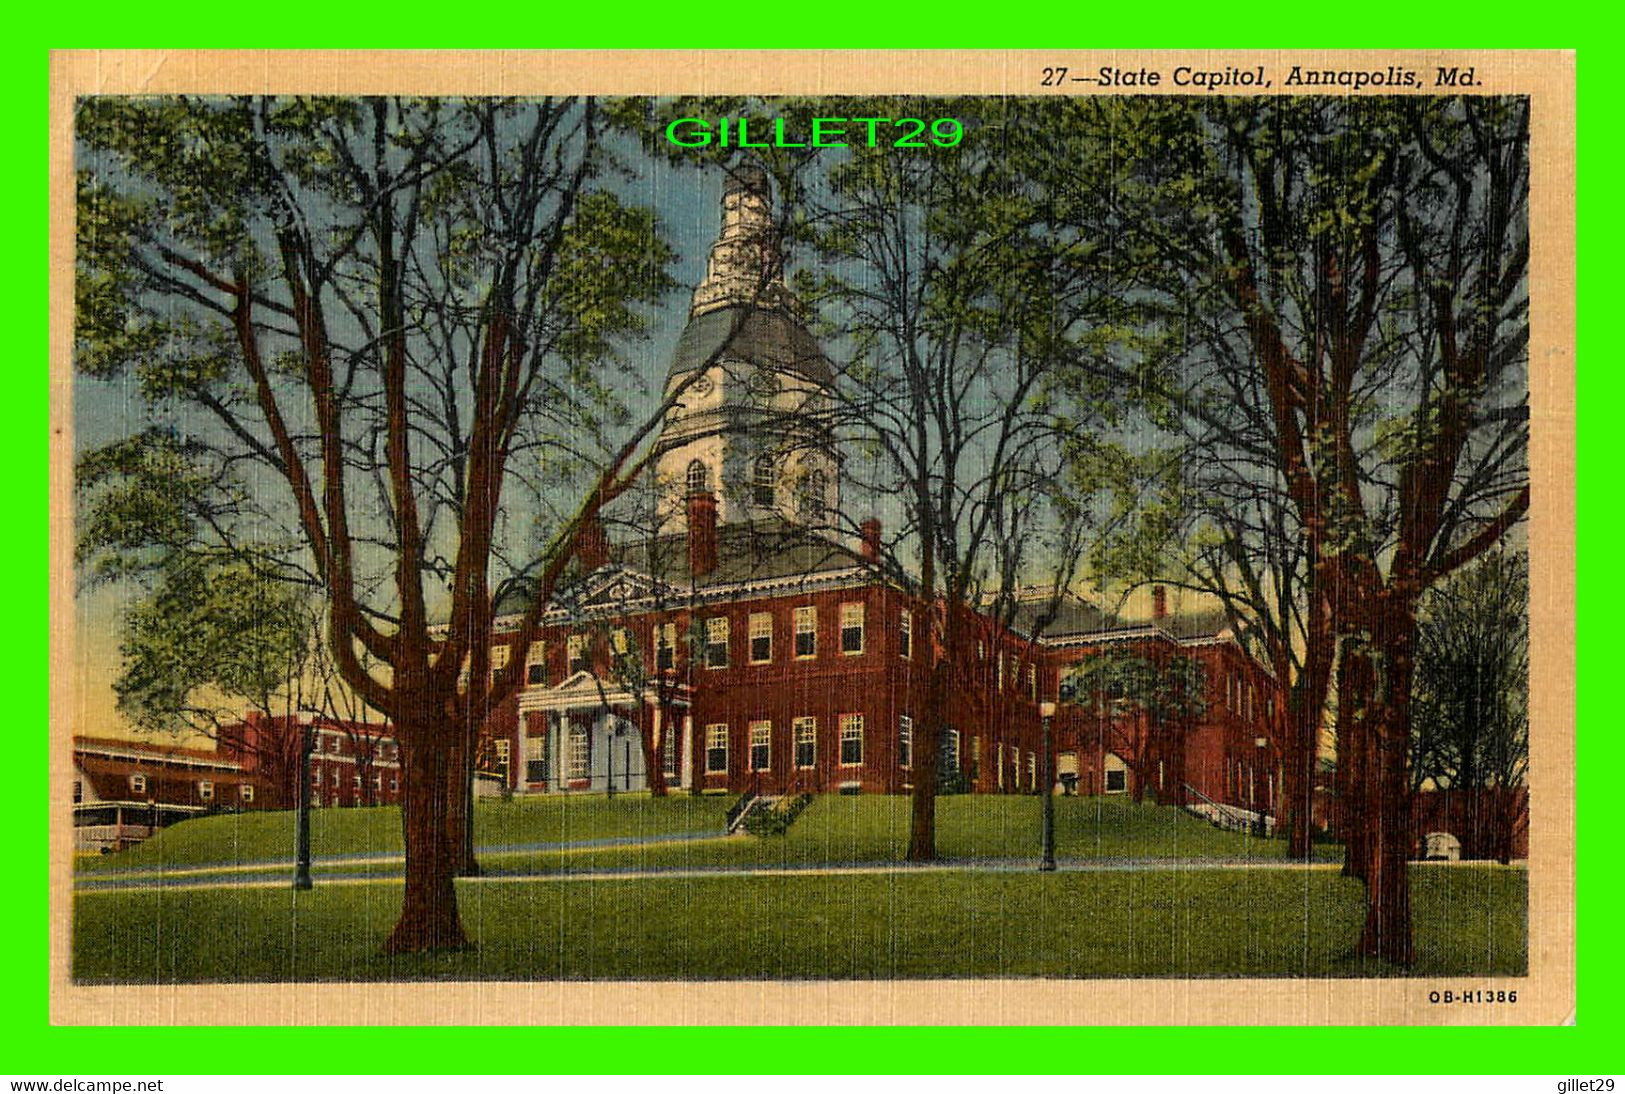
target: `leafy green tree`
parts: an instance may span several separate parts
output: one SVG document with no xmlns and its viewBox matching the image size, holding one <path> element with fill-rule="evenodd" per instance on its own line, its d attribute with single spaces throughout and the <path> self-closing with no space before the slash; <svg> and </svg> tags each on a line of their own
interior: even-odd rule
<svg viewBox="0 0 1625 1094">
<path fill-rule="evenodd" d="M 1134 775 L 1134 801 L 1142 802 L 1146 788 L 1157 784 L 1153 773 L 1161 762 L 1172 791 L 1158 794 L 1159 802 L 1183 804 L 1185 780 L 1183 759 L 1185 739 L 1206 712 L 1206 670 L 1198 659 L 1179 654 L 1164 654 L 1112 648 L 1094 654 L 1069 673 L 1060 684 L 1062 699 L 1093 710 L 1101 727 L 1101 745 L 1121 758 Z"/>
<path fill-rule="evenodd" d="M 961 144 L 915 156 L 859 147 L 807 183 L 793 238 L 818 260 L 819 274 L 803 273 L 796 287 L 841 342 L 841 363 L 816 433 L 836 438 L 847 452 L 843 530 L 857 534 L 861 498 L 895 514 L 874 566 L 935 610 L 918 622 L 917 640 L 929 678 L 913 762 L 918 770 L 937 770 L 942 728 L 962 723 L 962 701 L 992 694 L 966 676 L 989 673 L 994 662 L 974 659 L 979 618 L 1012 619 L 1022 581 L 1065 593 L 1078 558 L 1072 546 L 1094 512 L 1060 487 L 1067 437 L 1082 443 L 1105 409 L 1079 378 L 1091 365 L 1090 321 L 1111 303 L 1098 254 L 1061 247 L 1032 227 L 1041 220 L 1033 195 L 1005 153 L 1006 133 L 1040 123 L 1024 100 L 932 100 L 931 113 L 962 119 L 966 134 Z M 909 859 L 935 858 L 935 779 L 917 779 L 912 790 Z M 922 113 L 920 99 L 842 100 L 842 116 L 902 117 Z M 810 115 L 828 107 L 791 104 Z"/>
<path fill-rule="evenodd" d="M 489 668 L 494 596 L 521 577 L 530 596 L 517 638 L 525 649 L 570 567 L 581 528 L 634 482 L 648 454 L 641 446 L 668 407 L 634 420 L 618 395 L 615 374 L 668 286 L 671 256 L 651 213 L 616 196 L 600 104 L 590 100 L 339 98 L 87 98 L 76 110 L 78 153 L 76 365 L 85 380 L 124 383 L 159 426 L 81 456 L 101 483 L 87 495 L 83 555 L 91 572 L 118 573 L 117 553 L 134 546 L 161 553 L 179 533 L 160 506 L 148 520 L 152 473 L 178 448 L 195 474 L 179 484 L 203 550 L 321 590 L 326 606 L 325 642 L 346 687 L 389 718 L 402 749 L 407 867 L 402 913 L 386 947 L 397 952 L 465 946 L 451 878 L 472 868 L 468 789 L 480 727 L 488 711 L 513 692 L 517 673 L 494 680 Z"/>
<path fill-rule="evenodd" d="M 1529 686 L 1528 559 L 1524 554 L 1497 550 L 1448 579 L 1424 597 L 1419 622 L 1411 742 L 1411 775 L 1413 786 L 1462 792 L 1467 798 L 1467 827 L 1471 832 L 1490 832 L 1491 853 L 1507 861 L 1519 802 L 1516 791 L 1524 782 L 1529 760 L 1528 690 Z"/>
<path fill-rule="evenodd" d="M 1123 257 L 1124 290 L 1143 312 L 1139 323 L 1155 337 L 1137 368 L 1195 444 L 1186 465 L 1198 494 L 1226 481 L 1273 493 L 1267 511 L 1288 513 L 1297 552 L 1294 609 L 1305 622 L 1303 668 L 1312 685 L 1294 689 L 1292 783 L 1307 773 L 1325 710 L 1314 700 L 1339 648 L 1354 661 L 1338 682 L 1346 733 L 1339 741 L 1339 769 L 1351 772 L 1345 830 L 1354 835 L 1369 902 L 1359 952 L 1407 965 L 1413 959 L 1407 878 L 1409 781 L 1406 773 L 1417 604 L 1426 590 L 1497 543 L 1527 512 L 1528 101 L 1513 98 L 1146 99 L 1077 104 L 1077 126 L 1114 134 L 1122 165 L 1106 179 L 1080 175 L 1063 144 L 1050 159 L 1045 184 L 1063 192 L 1093 185 L 1110 198 L 1102 218 L 1070 223 L 1072 231 L 1107 235 Z M 1242 538 L 1237 554 L 1255 552 L 1258 541 Z"/>
</svg>

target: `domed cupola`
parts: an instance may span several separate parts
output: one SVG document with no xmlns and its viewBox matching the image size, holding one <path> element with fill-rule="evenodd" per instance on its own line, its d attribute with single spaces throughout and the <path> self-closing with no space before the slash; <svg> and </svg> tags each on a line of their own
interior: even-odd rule
<svg viewBox="0 0 1625 1094">
<path fill-rule="evenodd" d="M 815 418 L 835 375 L 832 366 L 800 317 L 800 307 L 784 283 L 783 259 L 773 218 L 771 180 L 760 167 L 746 165 L 730 167 L 721 198 L 721 231 L 710 252 L 705 278 L 695 291 L 689 321 L 680 338 L 666 378 L 666 393 L 687 384 L 663 426 L 657 463 L 662 531 L 682 530 L 688 494 L 704 490 L 716 494 L 718 523 L 783 519 L 816 526 L 830 526 L 839 503 L 839 462 L 832 446 L 815 439 Z"/>
</svg>

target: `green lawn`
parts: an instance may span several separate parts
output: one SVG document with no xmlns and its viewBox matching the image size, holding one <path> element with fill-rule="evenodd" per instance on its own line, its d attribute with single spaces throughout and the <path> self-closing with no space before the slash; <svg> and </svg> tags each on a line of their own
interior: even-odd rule
<svg viewBox="0 0 1625 1094">
<path fill-rule="evenodd" d="M 677 837 L 721 833 L 729 799 L 681 794 L 655 800 L 644 795 L 555 797 L 479 802 L 475 828 L 485 870 L 494 873 L 721 866 L 769 866 L 898 861 L 903 857 L 908 829 L 908 799 L 895 796 L 824 796 L 816 799 L 785 836 L 679 841 Z M 1282 859 L 1284 843 L 1220 830 L 1181 811 L 1114 797 L 1056 799 L 1056 851 L 1063 859 L 1157 859 L 1178 861 Z M 122 854 L 80 858 L 82 873 L 148 867 L 195 869 L 200 866 L 288 862 L 293 848 L 293 814 L 264 813 L 198 819 L 170 828 L 150 843 Z M 1037 855 L 1041 802 L 1032 796 L 961 795 L 938 800 L 938 852 L 954 860 L 1026 860 Z M 401 852 L 398 815 L 394 809 L 324 810 L 313 813 L 312 852 L 319 857 Z M 578 847 L 563 851 L 513 850 L 528 844 L 579 842 L 614 838 L 648 840 L 648 847 Z M 387 876 L 400 873 L 399 862 L 318 865 L 319 870 Z M 1335 857 L 1340 849 L 1325 848 L 1324 855 Z"/>
<path fill-rule="evenodd" d="M 721 832 L 730 799 L 676 795 L 661 799 L 640 795 L 521 798 L 509 802 L 481 799 L 476 806 L 475 836 L 480 847 L 622 838 L 654 839 L 696 832 Z M 295 814 L 291 811 L 245 813 L 192 819 L 164 830 L 153 840 L 118 854 L 81 856 L 76 863 L 79 872 L 98 872 L 157 867 L 191 867 L 289 861 L 295 844 Z M 312 852 L 317 858 L 403 852 L 399 812 L 393 807 L 346 809 L 317 809 L 312 811 Z"/>
<path fill-rule="evenodd" d="M 847 875 L 460 882 L 463 920 L 478 949 L 458 954 L 392 960 L 379 952 L 399 907 L 400 887 L 393 881 L 332 884 L 301 895 L 282 888 L 130 891 L 80 894 L 75 901 L 73 968 L 82 983 L 433 979 L 585 979 L 738 978 L 1351 976 L 1396 972 L 1362 965 L 1349 956 L 1362 916 L 1362 887 L 1330 870 L 1192 868 L 1176 870 L 1041 874 L 957 871 Z M 1527 877 L 1523 869 L 1476 866 L 1413 870 L 1418 976 L 1524 974 Z"/>
</svg>

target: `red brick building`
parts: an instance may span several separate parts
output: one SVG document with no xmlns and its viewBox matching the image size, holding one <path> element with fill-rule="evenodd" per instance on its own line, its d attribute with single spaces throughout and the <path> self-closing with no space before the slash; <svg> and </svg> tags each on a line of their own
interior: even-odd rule
<svg viewBox="0 0 1625 1094">
<path fill-rule="evenodd" d="M 1280 792 L 1271 724 L 1279 705 L 1274 683 L 1214 616 L 1173 616 L 1160 593 L 1151 620 L 1129 624 L 1074 598 L 1040 626 L 1037 604 L 1026 601 L 1005 623 L 971 612 L 950 725 L 924 725 L 927 653 L 920 645 L 929 606 L 880 576 L 881 526 L 870 519 L 857 537 L 843 531 L 843 454 L 814 426 L 834 372 L 785 285 L 773 238 L 766 178 L 746 174 L 724 188 L 721 230 L 666 377 L 666 391 L 683 390 L 656 443 L 654 513 L 645 535 L 612 545 L 601 531 L 585 538 L 583 585 L 574 603 L 554 609 L 532 649 L 511 648 L 519 601 L 499 606 L 491 672 L 524 674 L 520 692 L 490 718 L 481 767 L 512 793 L 637 789 L 649 782 L 642 741 L 659 742 L 658 762 L 669 784 L 719 792 L 811 790 L 901 794 L 921 775 L 913 759 L 919 733 L 941 733 L 944 784 L 976 792 L 1034 792 L 1042 772 L 1040 702 L 1056 700 L 1061 678 L 1071 667 L 1107 648 L 1129 648 L 1151 659 L 1179 653 L 1199 662 L 1206 674 L 1207 710 L 1187 731 L 1147 749 L 1149 727 L 1118 709 L 1063 707 L 1054 725 L 1059 777 L 1083 793 L 1156 792 L 1165 800 L 1184 800 L 1186 782 L 1199 798 L 1267 812 Z"/>
<path fill-rule="evenodd" d="M 297 806 L 299 758 L 305 746 L 304 735 L 309 732 L 311 802 L 314 807 L 345 807 L 395 804 L 400 800 L 401 780 L 398 747 L 386 724 L 349 721 L 320 717 L 268 717 L 251 713 L 244 722 L 223 728 L 219 736 L 220 752 L 236 761 L 265 788 L 258 804 L 261 808 L 292 808 Z"/>
<path fill-rule="evenodd" d="M 192 817 L 221 812 L 290 809 L 296 805 L 301 751 L 306 730 L 311 733 L 311 804 L 322 808 L 398 803 L 401 785 L 397 747 L 384 726 L 317 718 L 268 718 L 253 714 L 245 722 L 222 727 L 214 748 L 181 747 L 157 741 L 75 736 L 72 795 L 77 849 L 83 851 L 118 850 L 150 837 L 158 829 Z"/>
<path fill-rule="evenodd" d="M 193 816 L 226 809 L 253 808 L 263 800 L 263 785 L 237 761 L 212 749 L 172 747 L 144 741 L 74 736 L 72 798 L 77 851 L 118 850 L 148 838 L 158 829 Z"/>
</svg>

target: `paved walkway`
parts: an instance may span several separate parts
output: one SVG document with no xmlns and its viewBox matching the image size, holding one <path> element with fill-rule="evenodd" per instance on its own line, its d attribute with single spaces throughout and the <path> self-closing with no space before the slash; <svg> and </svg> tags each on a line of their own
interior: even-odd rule
<svg viewBox="0 0 1625 1094">
<path fill-rule="evenodd" d="M 481 860 L 550 852 L 568 854 L 615 847 L 643 848 L 722 841 L 734 838 L 711 831 L 672 833 L 655 838 L 639 837 L 608 837 L 586 840 L 516 844 L 496 844 L 479 848 L 477 854 Z M 178 878 L 262 872 L 278 869 L 291 870 L 291 863 L 286 858 L 245 863 L 210 863 L 171 866 L 161 865 L 136 867 L 117 871 L 86 871 L 76 876 L 76 883 L 99 880 L 118 881 L 148 878 Z M 404 864 L 404 852 L 385 851 L 343 856 L 312 856 L 312 870 L 322 867 Z"/>
<path fill-rule="evenodd" d="M 886 861 L 768 866 L 738 866 L 658 867 L 640 870 L 514 871 L 487 870 L 481 877 L 464 879 L 465 884 L 604 882 L 814 876 L 902 875 L 920 873 L 1036 873 L 1033 859 L 947 860 L 923 864 Z M 271 870 L 265 863 L 232 868 L 233 876 L 211 878 L 208 871 L 147 872 L 105 876 L 92 875 L 76 879 L 75 891 L 84 894 L 123 891 L 188 891 L 231 888 L 289 888 L 292 868 L 286 864 Z M 1339 871 L 1340 862 L 1290 863 L 1279 860 L 1180 860 L 1158 859 L 1114 860 L 1058 859 L 1058 872 L 1081 873 L 1162 872 L 1217 870 L 1289 870 L 1311 872 Z M 314 873 L 313 880 L 321 887 L 344 885 L 400 884 L 400 875 Z M 1422 862 L 1414 865 L 1433 867 L 1474 866 L 1502 869 L 1523 869 L 1520 863 L 1506 868 L 1490 862 Z M 481 852 L 482 862 L 497 856 Z M 329 859 L 328 864 L 339 864 L 349 860 Z M 712 841 L 736 838 L 712 836 Z"/>
</svg>

